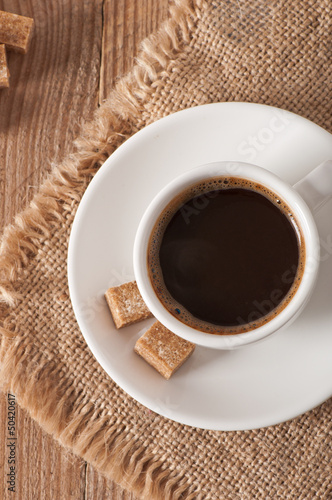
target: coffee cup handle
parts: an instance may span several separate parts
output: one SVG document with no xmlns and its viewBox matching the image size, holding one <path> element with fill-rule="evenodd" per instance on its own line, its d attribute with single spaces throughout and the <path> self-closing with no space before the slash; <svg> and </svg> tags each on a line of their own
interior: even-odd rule
<svg viewBox="0 0 332 500">
<path fill-rule="evenodd" d="M 303 197 L 310 209 L 314 212 L 318 211 L 332 196 L 332 160 L 327 160 L 322 163 L 313 170 L 306 176 L 294 185 L 293 186 L 298 193 Z"/>
</svg>

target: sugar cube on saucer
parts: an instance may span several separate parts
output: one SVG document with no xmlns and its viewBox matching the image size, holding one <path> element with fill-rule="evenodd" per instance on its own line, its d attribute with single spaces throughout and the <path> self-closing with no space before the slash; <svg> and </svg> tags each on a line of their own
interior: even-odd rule
<svg viewBox="0 0 332 500">
<path fill-rule="evenodd" d="M 119 286 L 109 288 L 105 294 L 105 297 L 113 318 L 116 328 L 121 328 L 135 323 L 148 318 L 152 317 L 152 314 L 147 307 L 140 294 L 139 290 L 135 281 L 126 283 Z"/>
<path fill-rule="evenodd" d="M 134 351 L 142 357 L 161 374 L 164 378 L 169 379 L 174 372 L 186 361 L 193 352 L 196 345 L 177 336 L 157 321 L 139 338 L 135 345 Z"/>
</svg>

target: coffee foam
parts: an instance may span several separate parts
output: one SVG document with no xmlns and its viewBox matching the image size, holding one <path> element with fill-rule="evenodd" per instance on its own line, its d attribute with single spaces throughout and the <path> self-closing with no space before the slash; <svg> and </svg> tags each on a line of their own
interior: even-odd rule
<svg viewBox="0 0 332 500">
<path fill-rule="evenodd" d="M 223 176 L 196 183 L 187 188 L 173 199 L 165 208 L 156 222 L 150 236 L 147 254 L 147 267 L 151 284 L 160 302 L 173 316 L 183 323 L 197 330 L 212 334 L 227 335 L 240 334 L 257 328 L 267 323 L 281 312 L 290 302 L 299 288 L 303 276 L 306 254 L 303 233 L 290 208 L 284 200 L 268 188 L 254 181 L 235 177 Z M 200 197 L 202 204 L 197 204 L 197 211 L 213 196 L 213 192 L 234 188 L 254 191 L 264 196 L 282 211 L 292 225 L 297 236 L 299 253 L 299 259 L 294 281 L 286 297 L 270 312 L 247 323 L 229 327 L 206 322 L 195 317 L 172 297 L 165 285 L 159 261 L 159 252 L 164 232 L 175 213 L 186 203 L 193 198 Z"/>
</svg>

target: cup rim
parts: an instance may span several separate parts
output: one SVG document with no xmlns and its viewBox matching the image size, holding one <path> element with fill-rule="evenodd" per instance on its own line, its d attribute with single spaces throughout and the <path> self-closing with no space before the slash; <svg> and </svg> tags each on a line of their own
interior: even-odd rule
<svg viewBox="0 0 332 500">
<path fill-rule="evenodd" d="M 319 266 L 319 238 L 317 228 L 311 212 L 304 200 L 294 188 L 275 174 L 263 168 L 250 163 L 234 161 L 220 161 L 200 165 L 182 174 L 174 179 L 159 192 L 151 202 L 144 213 L 137 230 L 134 245 L 134 273 L 137 284 L 143 299 L 154 316 L 165 326 L 179 336 L 198 345 L 219 349 L 232 349 L 254 343 L 267 337 L 279 330 L 295 317 L 303 308 L 310 296 L 316 280 Z M 174 197 L 192 184 L 208 178 L 227 175 L 259 182 L 281 197 L 290 207 L 294 213 L 304 235 L 306 252 L 304 273 L 298 289 L 290 301 L 278 315 L 265 324 L 247 332 L 230 335 L 213 334 L 197 330 L 181 322 L 164 307 L 155 293 L 150 280 L 147 269 L 147 250 L 151 232 L 161 212 Z"/>
</svg>

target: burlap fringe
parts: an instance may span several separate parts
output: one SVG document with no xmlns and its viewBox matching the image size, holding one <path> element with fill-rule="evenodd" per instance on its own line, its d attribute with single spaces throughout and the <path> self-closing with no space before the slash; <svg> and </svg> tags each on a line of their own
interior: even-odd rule
<svg viewBox="0 0 332 500">
<path fill-rule="evenodd" d="M 3 235 L 0 248 L 0 316 L 2 320 L 0 331 L 2 335 L 0 355 L 1 362 L 0 381 L 4 391 L 9 389 L 16 395 L 21 406 L 28 408 L 30 413 L 48 433 L 52 434 L 61 443 L 95 466 L 103 473 L 143 498 L 157 500 L 198 499 L 202 498 L 198 491 L 193 491 L 190 482 L 184 471 L 168 471 L 162 458 L 153 454 L 147 455 L 144 446 L 138 443 L 136 448 L 120 420 L 112 427 L 110 415 L 100 415 L 84 393 L 75 388 L 64 374 L 62 384 L 57 366 L 48 361 L 31 346 L 24 345 L 18 332 L 6 322 L 6 314 L 20 302 L 19 281 L 22 273 L 38 250 L 51 235 L 53 223 L 63 220 L 62 206 L 73 206 L 78 203 L 89 182 L 100 166 L 113 151 L 139 128 L 140 115 L 162 73 L 190 39 L 195 24 L 206 4 L 205 0 L 175 0 L 170 10 L 171 16 L 158 33 L 149 37 L 143 44 L 143 49 L 132 72 L 120 81 L 108 99 L 96 113 L 93 122 L 84 126 L 81 137 L 76 141 L 77 152 L 63 162 L 61 166 L 54 167 L 51 173 L 31 202 L 30 206 L 15 218 L 14 224 L 6 229 Z M 35 368 L 33 374 L 25 368 L 33 361 Z M 17 336 L 15 343 L 10 337 Z"/>
<path fill-rule="evenodd" d="M 206 2 L 202 0 L 176 0 L 170 9 L 171 17 L 156 35 L 151 36 L 143 42 L 142 51 L 132 72 L 120 80 L 108 99 L 95 114 L 94 120 L 83 128 L 81 137 L 75 141 L 77 152 L 68 158 L 59 166 L 54 167 L 50 175 L 34 197 L 29 207 L 15 218 L 14 224 L 5 229 L 0 246 L 0 301 L 10 307 L 15 306 L 21 298 L 15 286 L 21 273 L 46 239 L 50 236 L 53 222 L 62 218 L 62 205 L 79 201 L 91 178 L 112 152 L 127 138 L 138 130 L 142 111 L 163 71 L 180 50 L 184 42 L 188 44 L 194 24 Z M 16 334 L 4 323 L 0 327 L 0 333 L 11 337 Z"/>
<path fill-rule="evenodd" d="M 198 492 L 190 491 L 190 480 L 183 471 L 171 471 L 165 468 L 164 461 L 152 453 L 147 454 L 143 445 L 135 442 L 132 435 L 128 436 L 127 430 L 120 417 L 115 424 L 111 416 L 105 414 L 91 402 L 83 392 L 79 392 L 72 382 L 64 376 L 60 385 L 58 368 L 54 363 L 46 361 L 42 354 L 35 351 L 33 346 L 25 346 L 23 342 L 15 345 L 7 339 L 7 351 L 2 363 L 1 374 L 3 389 L 12 391 L 18 396 L 21 407 L 28 407 L 32 418 L 36 419 L 46 431 L 56 437 L 61 444 L 68 447 L 75 453 L 97 467 L 100 472 L 112 478 L 124 487 L 129 489 L 142 498 L 158 500 L 196 499 L 200 498 Z M 27 372 L 25 360 L 33 361 L 36 368 L 33 373 Z M 71 410 L 75 404 L 75 413 Z"/>
</svg>

